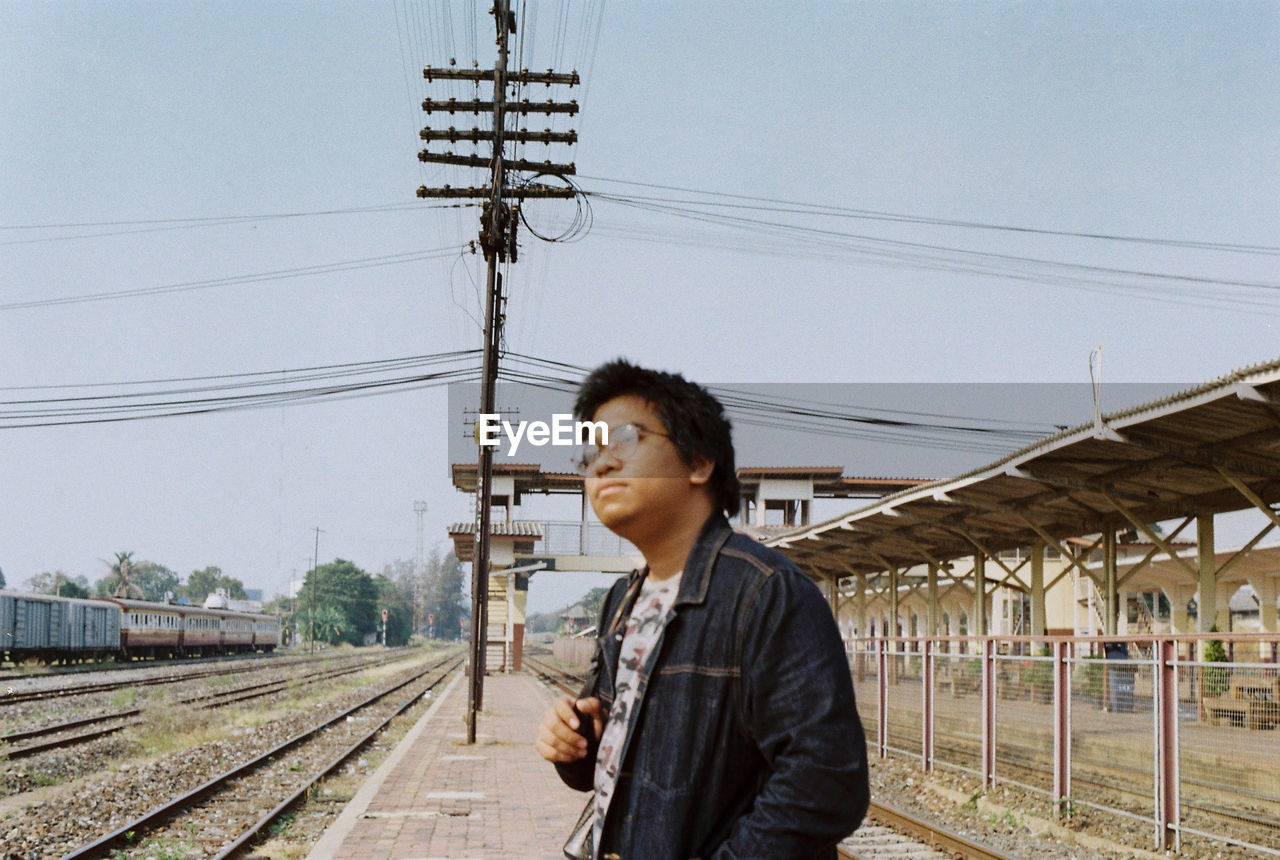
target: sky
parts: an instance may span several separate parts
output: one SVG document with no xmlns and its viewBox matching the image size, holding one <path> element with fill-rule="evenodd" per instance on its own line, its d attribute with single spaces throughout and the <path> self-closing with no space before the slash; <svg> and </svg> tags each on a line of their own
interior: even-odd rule
<svg viewBox="0 0 1280 860">
<path fill-rule="evenodd" d="M 572 160 L 590 208 L 572 241 L 544 242 L 522 227 L 519 262 L 506 267 L 508 368 L 526 357 L 586 368 L 620 355 L 709 383 L 1089 383 L 1091 351 L 1101 345 L 1104 406 L 1113 382 L 1196 384 L 1280 355 L 1277 237 L 1280 229 L 1280 2 L 1177 3 L 527 2 L 518 2 L 512 65 L 579 71 L 583 85 L 551 94 L 580 102 L 578 117 L 529 121 L 579 132 L 575 147 L 530 147 L 530 157 Z M 467 246 L 477 233 L 477 210 L 417 200 L 417 186 L 481 184 L 479 172 L 418 162 L 424 114 L 424 97 L 469 97 L 466 85 L 423 81 L 422 66 L 493 64 L 493 26 L 487 1 L 89 3 L 11 0 L 0 5 L 0 490 L 0 569 L 11 587 L 47 570 L 98 580 L 119 550 L 183 574 L 212 564 L 271 596 L 310 567 L 318 533 L 320 562 L 346 557 L 370 571 L 416 554 L 419 499 L 428 551 L 473 505 L 449 484 L 447 392 L 426 382 L 386 386 L 377 396 L 332 397 L 205 414 L 57 426 L 28 417 L 38 401 L 181 390 L 252 381 L 296 385 L 303 369 L 461 352 L 440 367 L 475 373 L 484 264 Z M 525 207 L 531 229 L 550 237 L 571 227 L 575 203 L 537 200 Z M 560 607 L 595 580 L 567 577 L 531 592 L 532 611 Z M 520 516 L 563 517 L 563 501 L 531 500 Z M 866 472 L 851 448 L 846 472 Z"/>
</svg>

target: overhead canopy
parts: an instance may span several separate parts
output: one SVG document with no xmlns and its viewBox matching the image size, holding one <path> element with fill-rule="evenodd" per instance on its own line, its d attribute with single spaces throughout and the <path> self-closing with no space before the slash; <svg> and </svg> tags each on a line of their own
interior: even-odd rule
<svg viewBox="0 0 1280 860">
<path fill-rule="evenodd" d="M 887 496 L 874 504 L 812 526 L 801 527 L 769 541 L 816 577 L 830 579 L 946 561 L 980 552 L 987 554 L 1109 530 L 1140 528 L 1163 520 L 1257 507 L 1280 524 L 1273 507 L 1280 499 L 1280 361 L 1241 370 L 1221 379 L 1146 405 L 1098 417 L 1092 422 L 1062 432 L 972 472 Z"/>
</svg>

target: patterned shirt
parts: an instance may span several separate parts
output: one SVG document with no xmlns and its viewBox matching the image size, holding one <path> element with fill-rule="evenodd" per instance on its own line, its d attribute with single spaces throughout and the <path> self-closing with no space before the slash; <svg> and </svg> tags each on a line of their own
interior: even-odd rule
<svg viewBox="0 0 1280 860">
<path fill-rule="evenodd" d="M 683 572 L 658 582 L 646 577 L 624 628 L 622 645 L 617 665 L 614 701 L 603 729 L 596 760 L 595 775 L 595 813 L 593 825 L 593 842 L 597 855 L 601 841 L 604 820 L 621 765 L 620 755 L 631 722 L 638 689 L 638 674 L 646 664 L 669 619 Z"/>
</svg>

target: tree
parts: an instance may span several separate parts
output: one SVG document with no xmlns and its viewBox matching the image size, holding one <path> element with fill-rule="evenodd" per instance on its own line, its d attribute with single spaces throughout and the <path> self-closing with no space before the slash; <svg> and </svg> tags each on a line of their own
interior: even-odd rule
<svg viewBox="0 0 1280 860">
<path fill-rule="evenodd" d="M 378 591 L 379 623 L 379 631 L 381 628 L 380 612 L 385 609 L 389 615 L 386 624 L 386 645 L 406 645 L 412 632 L 413 612 L 413 604 L 412 583 L 399 583 L 380 574 L 373 579 Z"/>
<path fill-rule="evenodd" d="M 310 641 L 313 629 L 315 641 L 333 645 L 349 637 L 348 621 L 338 607 L 330 605 L 316 607 L 313 626 L 310 610 L 305 610 L 297 614 L 297 635 L 303 641 Z"/>
<path fill-rule="evenodd" d="M 164 565 L 149 561 L 133 562 L 133 552 L 118 552 L 107 576 L 95 584 L 95 592 L 100 596 L 111 596 L 160 602 L 164 601 L 167 595 L 176 593 L 179 585 L 179 576 Z"/>
<path fill-rule="evenodd" d="M 458 639 L 462 628 L 460 622 L 465 622 L 470 613 L 465 606 L 463 587 L 464 579 L 462 565 L 451 551 L 442 558 L 434 549 L 427 565 L 429 590 L 426 606 L 434 621 L 433 630 L 435 637 L 450 640 Z"/>
<path fill-rule="evenodd" d="M 306 613 L 311 611 L 313 590 L 315 595 L 316 621 L 320 620 L 319 608 L 329 606 L 338 610 L 344 621 L 341 638 L 353 644 L 361 644 L 364 635 L 375 631 L 381 625 L 378 610 L 378 589 L 371 576 L 349 561 L 338 559 L 309 572 L 299 593 L 297 605 Z M 304 636 L 308 635 L 300 620 L 298 630 Z"/>
<path fill-rule="evenodd" d="M 216 589 L 218 580 L 222 575 L 221 569 L 215 566 L 210 566 L 200 570 L 193 571 L 182 588 L 183 596 L 187 597 L 192 604 L 198 605 L 203 603 L 206 597 Z"/>
<path fill-rule="evenodd" d="M 185 584 L 179 588 L 179 593 L 195 605 L 203 604 L 207 597 L 222 588 L 229 598 L 242 600 L 247 598 L 242 581 L 225 574 L 217 566 L 210 566 L 201 570 L 193 571 Z"/>
<path fill-rule="evenodd" d="M 1230 681 L 1231 669 L 1221 666 L 1206 666 L 1203 671 L 1202 693 L 1206 696 L 1219 696 L 1228 688 Z M 1212 639 L 1205 642 L 1203 662 L 1223 664 L 1230 662 L 1222 640 Z M 1210 628 L 1210 632 L 1218 632 L 1217 624 L 1213 624 Z"/>
<path fill-rule="evenodd" d="M 130 599 L 146 599 L 140 588 L 133 581 L 133 574 L 132 551 L 116 552 L 116 560 L 114 564 L 105 561 L 111 568 L 106 578 L 98 581 L 95 586 L 96 593 L 100 596 L 112 596 Z"/>
<path fill-rule="evenodd" d="M 72 578 L 60 570 L 52 573 L 45 572 L 26 580 L 26 588 L 33 593 L 48 594 L 74 598 L 86 598 L 90 596 L 87 579 L 83 576 Z"/>
<path fill-rule="evenodd" d="M 6 587 L 5 579 L 2 570 L 0 570 L 0 590 Z"/>
</svg>

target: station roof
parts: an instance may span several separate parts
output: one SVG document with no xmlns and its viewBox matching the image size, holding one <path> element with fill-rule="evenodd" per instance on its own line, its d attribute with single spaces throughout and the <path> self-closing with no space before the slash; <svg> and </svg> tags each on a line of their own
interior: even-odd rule
<svg viewBox="0 0 1280 860">
<path fill-rule="evenodd" d="M 740 467 L 736 473 L 745 489 L 758 486 L 763 478 L 788 478 L 793 479 L 814 478 L 814 495 L 825 497 L 879 496 L 889 492 L 925 484 L 925 480 L 917 478 L 845 477 L 842 466 L 790 467 Z M 543 472 L 540 464 L 526 463 L 503 464 L 494 463 L 493 475 L 513 477 L 517 496 L 527 493 L 582 493 L 583 477 L 575 472 Z M 477 463 L 456 463 L 451 466 L 453 486 L 460 491 L 472 493 L 476 492 L 478 467 Z"/>
<path fill-rule="evenodd" d="M 531 552 L 535 544 L 542 536 L 541 522 L 532 521 L 495 521 L 490 523 L 489 533 L 491 537 L 512 538 L 515 551 L 526 553 Z M 474 543 L 477 527 L 474 521 L 452 523 L 447 530 L 454 545 L 454 553 L 460 562 L 470 562 L 474 557 Z"/>
<path fill-rule="evenodd" d="M 749 495 L 765 479 L 813 479 L 813 495 L 817 497 L 840 498 L 873 496 L 877 498 L 888 493 L 926 484 L 928 480 L 916 478 L 861 477 L 844 476 L 842 466 L 804 466 L 796 467 L 761 466 L 739 468 L 736 472 L 745 495 Z"/>
<path fill-rule="evenodd" d="M 873 573 L 974 555 L 977 542 L 988 554 L 1027 546 L 1047 536 L 1057 540 L 1196 514 L 1209 514 L 1280 502 L 1280 360 L 1238 371 L 1220 379 L 1147 404 L 1104 415 L 1054 435 L 971 472 L 889 495 L 870 505 L 814 525 L 797 528 L 769 541 L 819 578 L 839 578 L 856 573 Z"/>
<path fill-rule="evenodd" d="M 582 493 L 583 477 L 575 472 L 543 472 L 540 464 L 511 463 L 506 464 L 494 463 L 493 476 L 508 476 L 513 478 L 517 495 L 527 492 L 554 493 Z M 478 463 L 454 463 L 451 467 L 453 486 L 462 492 L 475 493 L 478 485 Z"/>
</svg>

